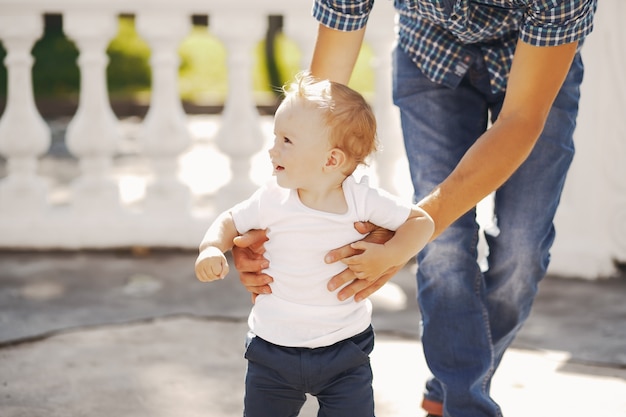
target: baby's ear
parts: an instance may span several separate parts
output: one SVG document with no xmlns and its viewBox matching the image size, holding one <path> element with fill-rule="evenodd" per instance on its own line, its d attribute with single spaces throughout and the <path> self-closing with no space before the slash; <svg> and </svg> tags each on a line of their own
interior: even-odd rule
<svg viewBox="0 0 626 417">
<path fill-rule="evenodd" d="M 325 168 L 334 170 L 337 169 L 341 169 L 346 162 L 347 158 L 345 152 L 338 148 L 333 148 L 328 152 L 327 157 Z"/>
</svg>

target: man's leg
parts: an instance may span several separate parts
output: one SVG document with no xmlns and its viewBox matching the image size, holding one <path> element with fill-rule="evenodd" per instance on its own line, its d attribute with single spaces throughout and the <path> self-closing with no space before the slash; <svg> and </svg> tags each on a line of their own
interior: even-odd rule
<svg viewBox="0 0 626 417">
<path fill-rule="evenodd" d="M 425 399 L 431 413 L 458 416 L 500 416 L 499 408 L 489 397 L 491 378 L 504 352 L 527 317 L 536 292 L 537 282 L 544 276 L 554 235 L 552 220 L 557 207 L 565 175 L 573 153 L 571 138 L 575 123 L 578 99 L 578 90 L 582 77 L 582 67 L 578 57 L 556 101 L 541 139 L 528 161 L 497 193 L 495 209 L 500 232 L 487 238 L 490 246 L 489 269 L 483 278 L 476 270 L 465 250 L 476 245 L 469 232 L 473 217 L 466 215 L 421 253 L 418 275 L 420 303 L 424 318 L 424 348 L 428 363 L 436 377 L 427 384 Z M 411 110 L 410 103 L 395 100 L 401 107 L 408 152 L 417 196 L 421 196 L 436 184 L 426 182 L 424 177 L 434 179 L 429 171 L 429 161 L 420 160 L 419 153 L 432 150 L 420 142 L 433 143 L 431 130 L 438 130 L 429 120 L 420 120 L 420 100 L 435 100 L 432 92 L 415 101 L 416 110 Z M 400 74 L 395 74 L 404 94 L 408 94 Z M 464 287 L 457 277 L 463 277 L 473 288 Z M 473 340 L 464 333 L 469 329 L 474 333 Z M 424 122 L 428 128 L 414 127 Z M 481 327 L 481 314 L 487 327 Z M 443 401 L 445 408 L 436 409 Z"/>
<path fill-rule="evenodd" d="M 494 209 L 497 227 L 491 234 L 487 230 L 486 237 L 489 246 L 488 269 L 485 273 L 488 312 L 491 319 L 491 331 L 495 352 L 495 366 L 499 364 L 502 356 L 527 318 L 537 291 L 538 282 L 545 276 L 549 262 L 549 252 L 555 237 L 553 221 L 558 206 L 566 175 L 574 154 L 573 133 L 575 129 L 579 98 L 579 87 L 582 81 L 583 69 L 580 56 L 577 56 L 565 82 L 556 99 L 541 136 L 528 159 L 504 185 L 496 192 Z"/>
<path fill-rule="evenodd" d="M 422 343 L 427 362 L 435 378 L 428 383 L 424 398 L 436 404 L 444 403 L 444 414 L 456 416 L 491 417 L 499 414 L 499 408 L 489 396 L 488 387 L 493 370 L 493 355 L 488 314 L 485 304 L 485 287 L 477 260 L 478 226 L 475 219 L 475 211 L 471 210 L 459 219 L 419 254 L 418 283 L 418 295 L 423 321 Z M 485 97 L 466 80 L 455 90 L 435 84 L 426 79 L 404 53 L 396 51 L 394 63 L 394 101 L 400 108 L 406 149 L 417 200 L 421 198 L 448 176 L 468 149 L 486 129 L 489 104 Z"/>
</svg>

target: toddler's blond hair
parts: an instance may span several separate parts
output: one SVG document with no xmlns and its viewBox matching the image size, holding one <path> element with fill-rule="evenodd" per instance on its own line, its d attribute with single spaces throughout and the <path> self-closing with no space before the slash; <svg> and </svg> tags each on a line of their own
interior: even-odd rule
<svg viewBox="0 0 626 417">
<path fill-rule="evenodd" d="M 323 112 L 323 116 L 329 130 L 329 139 L 331 147 L 340 148 L 352 162 L 350 170 L 347 174 L 351 174 L 359 164 L 366 164 L 366 158 L 377 150 L 376 121 L 373 111 L 362 95 L 345 85 L 333 81 L 316 79 L 306 71 L 297 75 L 294 82 L 285 86 L 283 90 L 286 97 L 296 97 L 301 98 L 314 105 Z"/>
</svg>

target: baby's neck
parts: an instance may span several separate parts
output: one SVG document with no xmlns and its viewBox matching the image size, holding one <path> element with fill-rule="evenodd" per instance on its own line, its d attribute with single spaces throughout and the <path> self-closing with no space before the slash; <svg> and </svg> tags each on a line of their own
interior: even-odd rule
<svg viewBox="0 0 626 417">
<path fill-rule="evenodd" d="M 302 204 L 312 209 L 331 213 L 342 214 L 346 212 L 348 208 L 342 185 L 343 181 L 331 187 L 316 189 L 297 189 L 298 196 Z"/>
</svg>

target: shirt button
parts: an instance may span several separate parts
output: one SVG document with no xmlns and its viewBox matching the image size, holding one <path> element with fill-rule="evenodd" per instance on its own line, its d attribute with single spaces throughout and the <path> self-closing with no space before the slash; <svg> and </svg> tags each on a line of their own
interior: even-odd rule
<svg viewBox="0 0 626 417">
<path fill-rule="evenodd" d="M 458 14 L 452 14 L 450 17 L 451 20 L 454 21 L 458 21 L 460 17 Z"/>
</svg>

